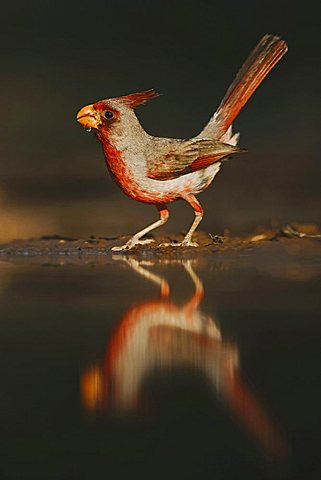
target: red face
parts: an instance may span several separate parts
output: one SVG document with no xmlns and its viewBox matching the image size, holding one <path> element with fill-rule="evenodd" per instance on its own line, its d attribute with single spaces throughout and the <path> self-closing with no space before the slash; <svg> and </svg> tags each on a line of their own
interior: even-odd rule
<svg viewBox="0 0 321 480">
<path fill-rule="evenodd" d="M 77 116 L 77 120 L 84 128 L 89 129 L 98 129 L 109 126 L 120 118 L 120 112 L 109 104 L 107 100 L 104 100 L 88 105 L 84 107 L 78 112 Z"/>
<path fill-rule="evenodd" d="M 102 100 L 84 107 L 77 113 L 77 121 L 87 129 L 98 129 L 104 126 L 108 127 L 113 122 L 119 120 L 120 116 L 120 112 L 114 107 L 111 104 L 113 100 L 121 103 L 125 106 L 132 109 L 147 102 L 147 101 L 160 95 L 153 90 L 146 90 L 148 91 L 139 92 L 120 97 L 117 97 L 113 99 Z"/>
</svg>

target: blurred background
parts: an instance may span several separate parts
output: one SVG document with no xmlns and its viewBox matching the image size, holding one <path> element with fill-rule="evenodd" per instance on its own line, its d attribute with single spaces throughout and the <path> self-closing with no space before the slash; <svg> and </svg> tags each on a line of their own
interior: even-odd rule
<svg viewBox="0 0 321 480">
<path fill-rule="evenodd" d="M 1 67 L 0 86 L 1 106 L 0 241 L 21 237 L 58 234 L 76 237 L 92 235 L 109 236 L 131 233 L 157 218 L 153 207 L 135 202 L 126 197 L 110 179 L 99 143 L 76 123 L 75 116 L 80 107 L 100 99 L 152 88 L 164 94 L 137 111 L 144 128 L 154 135 L 186 138 L 197 134 L 213 113 L 237 71 L 251 50 L 265 33 L 279 34 L 289 43 L 289 52 L 263 83 L 235 122 L 234 129 L 241 132 L 241 146 L 250 151 L 226 162 L 211 187 L 199 197 L 206 211 L 202 229 L 221 234 L 226 227 L 233 233 L 245 232 L 259 225 L 271 226 L 290 222 L 318 222 L 320 218 L 320 183 L 321 163 L 319 158 L 320 54 L 319 3 L 313 2 L 232 0 L 225 2 L 214 0 L 150 0 L 34 1 L 1 2 Z M 185 231 L 193 218 L 192 210 L 181 201 L 171 207 L 173 214 L 164 231 Z"/>
</svg>

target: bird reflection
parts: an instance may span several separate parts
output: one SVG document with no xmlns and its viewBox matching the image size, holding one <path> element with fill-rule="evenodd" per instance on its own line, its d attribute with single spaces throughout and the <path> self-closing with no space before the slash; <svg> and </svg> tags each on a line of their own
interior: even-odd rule
<svg viewBox="0 0 321 480">
<path fill-rule="evenodd" d="M 92 365 L 83 372 L 81 379 L 81 392 L 83 404 L 88 411 L 107 410 L 129 414 L 134 412 L 140 404 L 144 380 L 156 371 L 173 371 L 182 367 L 190 367 L 208 380 L 227 409 L 252 437 L 265 453 L 273 457 L 285 457 L 287 450 L 286 441 L 279 429 L 270 418 L 262 405 L 242 380 L 239 370 L 239 355 L 237 346 L 223 339 L 219 328 L 213 317 L 203 313 L 200 308 L 204 295 L 203 283 L 193 269 L 190 260 L 181 263 L 194 285 L 194 291 L 182 306 L 170 301 L 170 287 L 166 279 L 148 270 L 145 264 L 134 259 L 117 256 L 115 260 L 125 262 L 137 273 L 160 287 L 160 299 L 132 306 L 123 316 L 108 342 L 104 360 L 99 364 Z"/>
</svg>

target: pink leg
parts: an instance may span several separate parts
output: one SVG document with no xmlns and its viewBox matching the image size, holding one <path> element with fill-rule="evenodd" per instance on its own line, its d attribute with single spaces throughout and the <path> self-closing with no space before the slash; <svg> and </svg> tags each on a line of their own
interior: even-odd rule
<svg viewBox="0 0 321 480">
<path fill-rule="evenodd" d="M 194 211 L 195 215 L 195 217 L 193 223 L 190 228 L 183 241 L 181 244 L 183 246 L 198 246 L 197 242 L 192 242 L 192 236 L 194 232 L 203 218 L 203 209 L 202 207 L 194 195 L 191 194 L 184 197 L 183 197 L 192 207 Z"/>
<path fill-rule="evenodd" d="M 203 209 L 199 202 L 193 194 L 191 194 L 181 197 L 188 202 L 193 208 L 195 215 L 194 221 L 184 239 L 181 243 L 163 243 L 159 245 L 159 247 L 174 246 L 187 246 L 196 247 L 199 245 L 195 242 L 192 242 L 192 236 L 197 227 L 201 221 L 203 217 Z"/>
<path fill-rule="evenodd" d="M 136 233 L 125 245 L 112 247 L 112 251 L 119 251 L 128 250 L 132 248 L 137 245 L 141 245 L 146 244 L 153 242 L 153 240 L 151 239 L 140 240 L 142 237 L 151 231 L 166 223 L 169 217 L 169 212 L 167 206 L 164 204 L 156 205 L 159 212 L 160 219 L 152 224 L 146 227 L 142 230 Z"/>
</svg>

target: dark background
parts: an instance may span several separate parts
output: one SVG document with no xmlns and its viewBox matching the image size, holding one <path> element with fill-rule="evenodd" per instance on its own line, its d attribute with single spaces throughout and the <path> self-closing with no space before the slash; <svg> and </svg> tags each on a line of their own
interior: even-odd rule
<svg viewBox="0 0 321 480">
<path fill-rule="evenodd" d="M 147 131 L 160 136 L 187 137 L 197 134 L 212 114 L 246 56 L 265 33 L 279 34 L 289 43 L 289 52 L 267 78 L 235 122 L 235 129 L 241 131 L 241 145 L 250 152 L 225 163 L 214 183 L 200 198 L 205 208 L 204 229 L 218 234 L 228 227 L 232 232 L 247 231 L 260 224 L 268 226 L 292 221 L 315 222 L 319 220 L 321 163 L 319 157 L 320 70 L 319 66 L 320 48 L 319 10 L 317 2 L 218 1 L 157 0 L 54 1 L 7 2 L 1 5 L 1 74 L 0 78 L 1 114 L 0 239 L 55 233 L 73 235 L 111 235 L 132 232 L 157 218 L 153 208 L 127 199 L 109 177 L 99 144 L 76 123 L 75 115 L 79 108 L 98 99 L 121 95 L 153 87 L 164 95 L 138 110 L 138 115 Z M 185 230 L 192 218 L 191 209 L 178 201 L 166 230 L 173 231 Z"/>
</svg>

